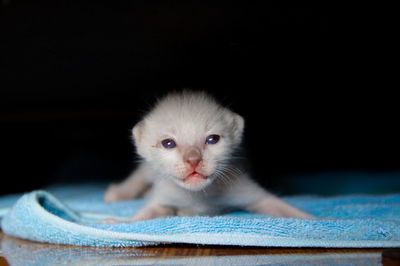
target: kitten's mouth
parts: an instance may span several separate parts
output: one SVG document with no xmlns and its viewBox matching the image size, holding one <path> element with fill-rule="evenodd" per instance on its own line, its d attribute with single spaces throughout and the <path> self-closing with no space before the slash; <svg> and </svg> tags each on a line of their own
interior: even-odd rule
<svg viewBox="0 0 400 266">
<path fill-rule="evenodd" d="M 183 179 L 181 179 L 179 183 L 185 188 L 194 191 L 198 191 L 209 185 L 212 180 L 207 176 L 201 173 L 194 171 L 188 175 Z"/>
<path fill-rule="evenodd" d="M 204 182 L 208 177 L 198 172 L 194 171 L 187 176 L 182 181 L 187 184 L 196 184 Z"/>
</svg>

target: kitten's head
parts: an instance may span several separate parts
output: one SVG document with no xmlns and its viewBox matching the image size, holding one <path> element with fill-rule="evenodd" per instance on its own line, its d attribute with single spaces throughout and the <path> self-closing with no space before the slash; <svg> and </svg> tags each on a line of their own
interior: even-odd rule
<svg viewBox="0 0 400 266">
<path fill-rule="evenodd" d="M 223 107 L 208 95 L 202 92 L 186 92 L 171 94 L 159 101 L 151 112 L 133 128 L 133 134 L 138 153 L 161 173 L 171 178 L 179 185 L 189 190 L 198 191 L 210 184 L 222 166 L 231 156 L 234 149 L 240 144 L 244 125 L 244 121 L 242 117 Z"/>
</svg>

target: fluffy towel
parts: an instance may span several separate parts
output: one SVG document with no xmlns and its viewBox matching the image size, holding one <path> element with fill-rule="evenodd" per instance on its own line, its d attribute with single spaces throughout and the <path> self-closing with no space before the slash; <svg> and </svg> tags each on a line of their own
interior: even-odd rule
<svg viewBox="0 0 400 266">
<path fill-rule="evenodd" d="M 41 242 L 104 247 L 125 247 L 154 245 L 160 243 L 182 243 L 224 245 L 283 247 L 400 247 L 400 195 L 370 196 L 358 195 L 323 198 L 314 196 L 289 197 L 285 198 L 290 203 L 322 219 L 306 220 L 287 218 L 273 218 L 262 215 L 243 212 L 236 212 L 214 217 L 174 217 L 119 224 L 100 224 L 101 219 L 112 217 L 120 218 L 132 215 L 145 204 L 144 199 L 107 204 L 102 201 L 104 186 L 90 186 L 66 186 L 53 189 L 34 191 L 20 197 L 17 195 L 0 198 L 1 229 L 7 234 L 17 237 Z"/>
</svg>

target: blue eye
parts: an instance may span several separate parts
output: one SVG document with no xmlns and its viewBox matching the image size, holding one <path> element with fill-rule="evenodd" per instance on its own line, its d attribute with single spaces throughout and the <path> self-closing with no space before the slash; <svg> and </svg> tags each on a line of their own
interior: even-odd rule
<svg viewBox="0 0 400 266">
<path fill-rule="evenodd" d="M 215 144 L 219 141 L 220 137 L 219 135 L 210 135 L 206 138 L 206 142 L 204 143 L 209 144 Z"/>
<path fill-rule="evenodd" d="M 164 148 L 169 149 L 175 148 L 176 146 L 176 142 L 172 139 L 164 139 L 166 140 L 162 140 L 161 143 L 162 144 Z"/>
</svg>

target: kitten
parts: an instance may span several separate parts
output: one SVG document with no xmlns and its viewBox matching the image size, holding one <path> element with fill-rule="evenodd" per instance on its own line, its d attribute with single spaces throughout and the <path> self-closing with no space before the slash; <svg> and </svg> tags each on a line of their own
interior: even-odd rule
<svg viewBox="0 0 400 266">
<path fill-rule="evenodd" d="M 217 103 L 212 97 L 203 92 L 184 91 L 170 94 L 158 102 L 154 108 L 133 128 L 133 135 L 138 154 L 144 159 L 139 166 L 126 180 L 119 184 L 111 184 L 107 190 L 104 198 L 106 202 L 112 202 L 134 198 L 141 196 L 151 187 L 148 204 L 128 221 L 144 220 L 158 217 L 175 216 L 214 215 L 230 209 L 243 209 L 253 212 L 275 216 L 303 218 L 314 218 L 313 216 L 294 207 L 268 192 L 255 183 L 238 163 L 233 154 L 238 149 L 241 142 L 244 126 L 244 121 L 242 117 Z M 113 219 L 107 222 L 118 222 Z"/>
</svg>

